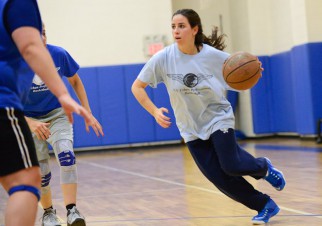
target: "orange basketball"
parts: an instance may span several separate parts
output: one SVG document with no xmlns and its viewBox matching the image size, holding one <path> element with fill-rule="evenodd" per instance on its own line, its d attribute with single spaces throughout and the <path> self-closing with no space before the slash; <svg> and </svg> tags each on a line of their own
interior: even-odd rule
<svg viewBox="0 0 322 226">
<path fill-rule="evenodd" d="M 229 57 L 224 63 L 223 68 L 223 74 L 224 78 L 228 85 L 234 89 L 239 90 L 246 90 L 251 88 L 257 83 L 259 79 L 262 75 L 261 64 L 257 57 L 249 53 L 245 52 L 236 52 Z"/>
</svg>

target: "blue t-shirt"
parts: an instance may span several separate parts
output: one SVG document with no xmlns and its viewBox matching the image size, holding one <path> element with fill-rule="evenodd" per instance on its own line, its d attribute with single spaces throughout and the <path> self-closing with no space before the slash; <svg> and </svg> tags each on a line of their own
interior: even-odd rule
<svg viewBox="0 0 322 226">
<path fill-rule="evenodd" d="M 24 112 L 26 116 L 31 117 L 37 117 L 45 115 L 51 111 L 57 108 L 61 107 L 61 106 L 57 98 L 52 94 L 48 88 L 40 78 L 38 75 L 34 75 L 31 88 L 30 88 L 26 102 L 24 104 Z M 58 73 L 61 77 L 65 76 L 66 77 L 71 77 L 75 75 L 79 69 L 79 66 L 66 50 L 60 47 L 48 44 L 47 47 L 52 57 Z"/>
<path fill-rule="evenodd" d="M 41 32 L 41 18 L 36 0 L 26 0 L 22 1 L 18 0 L 13 0 L 9 1 L 5 0 L 1 0 L 0 3 L 0 47 L 0 108 L 12 107 L 18 110 L 23 110 L 22 101 L 24 97 L 25 90 L 29 89 L 33 75 L 33 72 L 22 57 L 11 36 L 12 32 L 18 28 L 26 26 L 30 26 L 35 28 Z"/>
</svg>

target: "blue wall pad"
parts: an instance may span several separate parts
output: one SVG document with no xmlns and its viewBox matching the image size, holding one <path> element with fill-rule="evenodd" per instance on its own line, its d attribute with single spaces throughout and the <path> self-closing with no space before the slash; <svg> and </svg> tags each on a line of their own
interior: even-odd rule
<svg viewBox="0 0 322 226">
<path fill-rule="evenodd" d="M 106 67 L 101 67 L 97 68 L 98 74 L 98 83 L 92 85 L 95 85 L 99 92 L 99 97 L 97 101 L 100 107 L 101 123 L 104 127 L 105 136 L 101 139 L 103 140 L 102 144 L 106 145 L 127 144 L 129 140 L 127 116 L 126 93 L 124 81 L 124 70 L 123 66 L 108 66 Z"/>
<path fill-rule="evenodd" d="M 308 43 L 293 48 L 288 52 L 273 55 L 269 57 L 265 56 L 260 57 L 265 70 L 260 81 L 251 91 L 254 131 L 256 134 L 265 133 L 280 133 L 287 132 L 296 133 L 300 135 L 311 135 L 316 133 L 316 123 L 319 118 L 322 118 L 322 81 L 321 76 L 322 66 L 321 62 L 322 56 L 322 43 Z"/>
<path fill-rule="evenodd" d="M 236 112 L 236 109 L 238 105 L 239 93 L 235 91 L 228 90 L 227 93 L 227 99 L 230 103 L 233 109 L 234 113 Z M 235 134 L 236 138 L 240 139 L 244 139 L 247 138 L 245 134 L 242 132 L 244 131 L 238 130 L 235 128 Z"/>
<path fill-rule="evenodd" d="M 229 90 L 227 92 L 227 99 L 230 103 L 232 107 L 234 112 L 236 111 L 236 107 L 238 106 L 238 96 L 239 96 L 238 92 Z"/>
<path fill-rule="evenodd" d="M 92 85 L 97 83 L 97 68 L 81 68 L 78 73 L 83 83 L 87 93 L 92 112 L 98 121 L 101 121 L 100 113 L 100 109 L 97 100 L 99 98 L 99 94 L 96 85 Z M 83 118 L 75 114 L 74 115 L 74 122 L 73 126 L 74 130 L 74 147 L 93 146 L 100 146 L 102 143 L 102 139 L 96 136 L 95 132 L 90 127 L 90 133 L 86 133 L 85 124 Z M 75 100 L 79 100 L 78 99 L 69 83 L 67 81 L 69 91 L 72 96 Z"/>
<path fill-rule="evenodd" d="M 310 43 L 308 46 L 310 59 L 309 62 L 309 67 L 311 78 L 311 84 L 312 94 L 313 104 L 312 102 L 313 110 L 313 121 L 314 125 L 316 124 L 317 120 L 322 118 L 322 43 Z M 310 127 L 310 131 L 312 131 L 312 127 Z"/>
<path fill-rule="evenodd" d="M 131 91 L 131 87 L 134 81 L 138 75 L 144 64 L 138 64 L 136 65 L 132 65 L 124 66 L 125 78 L 125 82 L 126 102 L 128 111 L 127 112 L 128 124 L 127 129 L 129 134 L 129 138 L 128 142 L 133 143 L 152 142 L 156 140 L 155 135 L 154 126 L 155 128 L 155 121 L 153 117 L 140 105 L 133 95 Z M 146 90 L 150 98 L 152 94 L 151 89 L 146 88 Z"/>
<path fill-rule="evenodd" d="M 272 98 L 271 94 L 269 90 L 270 84 L 270 76 L 269 57 L 265 56 L 258 57 L 261 62 L 262 62 L 264 70 L 262 73 L 262 76 L 258 82 L 251 90 L 251 100 L 253 119 L 254 133 L 258 134 L 265 133 L 273 133 L 271 109 L 272 109 Z"/>
<path fill-rule="evenodd" d="M 177 141 L 181 140 L 178 130 L 175 123 L 173 114 L 165 88 L 161 85 L 159 89 L 155 90 L 149 87 L 146 90 L 151 99 L 159 106 L 167 107 L 172 112 L 168 115 L 173 119 L 173 124 L 170 129 L 163 129 L 156 123 L 154 119 L 137 101 L 134 97 L 131 91 L 131 86 L 142 68 L 145 64 L 136 64 L 132 65 L 126 65 L 99 67 L 81 68 L 78 73 L 84 84 L 93 114 L 102 125 L 105 135 L 104 137 L 97 137 L 92 129 L 89 134 L 85 130 L 84 120 L 79 116 L 75 115 L 74 124 L 74 148 L 116 145 L 126 145 L 138 143 L 156 142 L 163 141 Z M 77 98 L 66 78 L 64 80 L 73 98 Z"/>
<path fill-rule="evenodd" d="M 301 134 L 308 134 L 314 129 L 315 125 L 313 118 L 313 108 L 312 85 L 312 78 L 313 74 L 311 72 L 309 63 L 310 59 L 309 49 L 309 45 L 303 45 L 292 48 L 292 66 L 291 70 L 294 78 L 294 82 L 292 85 L 294 88 L 294 105 L 296 106 L 296 110 L 294 114 L 296 118 L 296 122 L 297 132 Z"/>
<path fill-rule="evenodd" d="M 292 132 L 296 131 L 295 111 L 297 110 L 295 104 L 293 96 L 294 96 L 294 88 L 292 84 L 294 83 L 294 77 L 291 70 L 292 67 L 290 59 L 290 52 L 273 55 L 270 59 L 270 76 L 269 74 L 270 81 L 270 85 L 269 90 L 272 97 L 272 108 L 271 113 L 274 120 L 273 127 L 273 132 Z"/>
</svg>

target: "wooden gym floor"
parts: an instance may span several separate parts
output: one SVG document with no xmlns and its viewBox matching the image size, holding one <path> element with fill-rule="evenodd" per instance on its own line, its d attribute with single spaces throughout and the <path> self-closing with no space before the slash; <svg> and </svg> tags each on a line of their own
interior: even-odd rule
<svg viewBox="0 0 322 226">
<path fill-rule="evenodd" d="M 79 179 L 78 201 L 77 205 L 80 211 L 85 215 L 88 226 L 231 226 L 242 226 L 251 225 L 251 218 L 257 213 L 226 197 L 200 174 L 185 145 L 177 145 L 101 151 L 77 152 Z M 297 138 L 271 138 L 267 139 L 251 139 L 239 143 L 255 156 L 268 156 L 277 168 L 283 171 L 287 181 L 285 189 L 280 193 L 263 180 L 247 179 L 259 190 L 270 195 L 281 208 L 280 213 L 272 219 L 268 225 L 307 226 L 315 226 L 322 225 L 322 145 L 317 145 L 314 140 L 304 140 Z M 59 184 L 59 173 L 56 161 L 53 156 L 51 162 L 53 176 L 51 183 L 53 191 L 54 205 L 60 218 L 66 223 L 66 213 Z M 4 221 L 3 216 L 7 195 L 0 187 L 0 226 Z M 42 211 L 39 207 L 36 225 L 40 225 Z"/>
</svg>

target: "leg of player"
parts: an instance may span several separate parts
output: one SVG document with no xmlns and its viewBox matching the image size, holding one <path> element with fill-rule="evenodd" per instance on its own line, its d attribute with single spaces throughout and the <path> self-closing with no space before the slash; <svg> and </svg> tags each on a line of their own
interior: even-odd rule
<svg viewBox="0 0 322 226">
<path fill-rule="evenodd" d="M 49 165 L 48 159 L 43 160 L 39 161 L 39 163 L 41 170 L 42 177 L 41 186 L 42 195 L 40 201 L 44 210 L 44 212 L 42 218 L 42 226 L 61 226 L 61 222 L 59 218 L 58 218 L 56 214 L 56 210 L 53 207 L 52 199 L 52 195 L 50 187 L 51 173 Z"/>
<path fill-rule="evenodd" d="M 5 215 L 5 226 L 15 226 L 19 225 L 32 226 L 34 225 L 37 208 L 37 203 L 39 198 L 40 180 L 40 176 L 39 167 L 30 167 L 32 168 L 25 169 L 1 178 L 0 179 L 2 185 L 9 194 L 9 198 Z M 26 203 L 29 203 L 28 208 L 26 208 Z M 20 217 L 15 217 L 18 213 Z"/>
<path fill-rule="evenodd" d="M 77 183 L 78 177 L 77 173 L 76 160 L 72 145 L 72 141 L 68 140 L 58 140 L 53 146 L 55 154 L 60 166 L 60 171 L 61 175 L 60 175 L 64 200 L 66 206 L 67 212 L 67 225 L 70 226 L 76 225 L 79 226 L 85 226 L 85 218 L 80 213 L 76 207 L 77 191 Z"/>
</svg>

